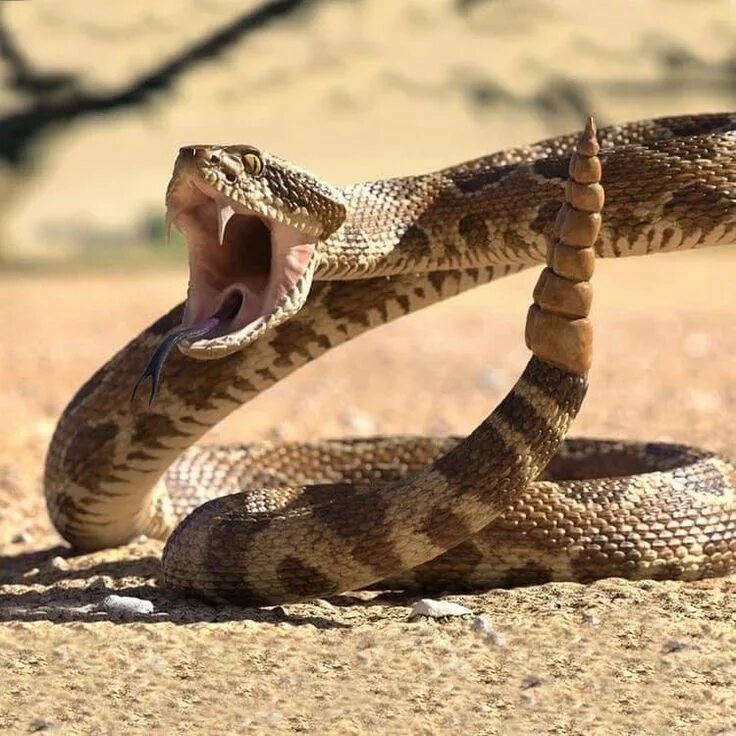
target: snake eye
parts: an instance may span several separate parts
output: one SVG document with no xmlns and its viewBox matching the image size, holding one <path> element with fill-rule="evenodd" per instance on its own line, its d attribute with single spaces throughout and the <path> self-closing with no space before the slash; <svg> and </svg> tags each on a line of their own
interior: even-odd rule
<svg viewBox="0 0 736 736">
<path fill-rule="evenodd" d="M 242 160 L 247 173 L 256 176 L 262 172 L 263 168 L 263 163 L 261 157 L 256 153 L 252 152 L 248 152 L 243 155 Z"/>
</svg>

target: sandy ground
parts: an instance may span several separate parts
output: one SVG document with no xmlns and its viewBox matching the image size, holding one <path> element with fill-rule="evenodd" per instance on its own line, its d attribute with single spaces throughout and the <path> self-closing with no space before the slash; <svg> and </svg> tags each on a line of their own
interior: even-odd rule
<svg viewBox="0 0 736 736">
<path fill-rule="evenodd" d="M 110 353 L 184 295 L 185 273 L 110 265 L 105 274 L 23 277 L 0 274 L 0 649 L 0 732 L 79 734 L 323 734 L 736 734 L 736 582 L 733 578 L 692 584 L 604 581 L 588 586 L 564 584 L 454 597 L 487 623 L 408 621 L 411 596 L 352 594 L 310 604 L 261 609 L 216 608 L 180 598 L 157 586 L 160 544 L 151 541 L 75 558 L 49 526 L 41 493 L 42 459 L 56 419 L 76 388 Z M 592 4 L 587 0 L 421 0 L 345 2 L 330 0 L 245 39 L 215 61 L 200 65 L 148 108 L 84 120 L 44 142 L 32 177 L 0 181 L 0 219 L 10 240 L 0 245 L 15 256 L 64 258 L 84 246 L 111 252 L 140 240 L 141 224 L 161 216 L 164 189 L 177 146 L 193 142 L 240 142 L 264 146 L 336 182 L 423 171 L 579 127 L 585 114 L 594 111 L 600 124 L 650 116 L 736 108 L 734 0 L 645 0 Z M 215 429 L 206 441 L 412 432 L 440 434 L 468 432 L 504 394 L 526 362 L 521 330 L 535 275 L 529 273 L 498 283 L 388 326 L 310 365 Z M 722 251 L 601 264 L 596 277 L 596 359 L 589 396 L 574 429 L 575 434 L 677 440 L 736 454 L 736 439 L 730 425 L 736 406 L 733 252 Z M 79 72 L 88 90 L 113 91 L 258 4 L 224 0 L 130 1 L 118 5 L 82 0 L 55 6 L 41 2 L 2 3 L 3 18 L 34 68 Z M 96 608 L 110 591 L 150 599 L 157 612 L 121 622 Z M 24 97 L 0 87 L 2 112 L 24 105 Z"/>
<path fill-rule="evenodd" d="M 81 381 L 123 341 L 181 295 L 184 273 L 0 280 L 0 322 L 6 326 L 0 376 L 0 586 L 0 670 L 0 730 L 23 733 L 47 727 L 64 734 L 195 733 L 719 734 L 736 733 L 736 579 L 695 583 L 602 581 L 592 585 L 559 584 L 452 598 L 486 620 L 489 631 L 475 631 L 473 619 L 408 622 L 412 596 L 347 594 L 322 602 L 263 609 L 213 607 L 181 598 L 157 586 L 159 543 L 151 542 L 74 558 L 49 526 L 39 488 L 43 454 L 57 415 Z M 512 277 L 378 330 L 313 364 L 234 415 L 207 437 L 207 441 L 401 432 L 466 432 L 498 401 L 523 366 L 522 322 L 535 274 Z M 662 438 L 701 444 L 736 456 L 736 442 L 728 424 L 736 406 L 734 294 L 720 287 L 735 255 L 725 251 L 663 256 L 601 264 L 596 279 L 596 358 L 589 397 L 573 430 L 600 436 Z M 110 591 L 153 600 L 157 612 L 120 622 L 95 608 Z"/>
</svg>

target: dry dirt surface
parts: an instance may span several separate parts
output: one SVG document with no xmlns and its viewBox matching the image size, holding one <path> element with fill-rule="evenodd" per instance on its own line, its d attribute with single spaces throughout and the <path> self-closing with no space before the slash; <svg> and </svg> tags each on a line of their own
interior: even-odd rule
<svg viewBox="0 0 736 736">
<path fill-rule="evenodd" d="M 4 325 L 0 384 L 0 732 L 76 734 L 282 734 L 736 734 L 736 581 L 732 578 L 692 583 L 607 580 L 586 586 L 569 583 L 446 597 L 468 607 L 473 615 L 444 621 L 407 619 L 414 597 L 398 593 L 354 593 L 312 603 L 257 609 L 213 606 L 182 598 L 158 585 L 160 543 L 148 540 L 100 553 L 75 556 L 49 526 L 40 489 L 43 455 L 57 416 L 80 383 L 122 343 L 184 294 L 184 272 L 0 279 L 0 323 Z M 527 273 L 501 281 L 383 328 L 319 360 L 234 415 L 205 438 L 208 442 L 279 437 L 286 438 L 404 432 L 468 432 L 503 395 L 524 365 L 523 320 L 535 274 Z M 678 440 L 736 454 L 731 422 L 736 406 L 736 333 L 732 328 L 736 299 L 729 280 L 735 253 L 726 250 L 600 263 L 596 280 L 596 359 L 588 398 L 573 433 Z M 99 606 L 110 592 L 151 600 L 155 612 L 116 618 Z"/>
</svg>

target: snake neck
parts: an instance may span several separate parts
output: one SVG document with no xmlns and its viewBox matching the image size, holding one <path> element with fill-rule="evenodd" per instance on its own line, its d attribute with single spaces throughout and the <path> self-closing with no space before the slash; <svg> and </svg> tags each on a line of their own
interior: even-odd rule
<svg viewBox="0 0 736 736">
<path fill-rule="evenodd" d="M 421 275 L 454 270 L 504 266 L 514 271 L 544 262 L 549 234 L 564 196 L 568 162 L 578 138 L 576 133 L 501 152 L 427 174 L 355 184 L 339 190 L 346 207 L 346 219 L 338 230 L 317 246 L 316 280 L 347 280 L 411 273 Z M 692 117 L 664 118 L 609 127 L 599 131 L 606 192 L 606 218 L 595 246 L 597 257 L 620 257 L 728 244 L 736 242 L 736 115 L 726 113 Z"/>
</svg>

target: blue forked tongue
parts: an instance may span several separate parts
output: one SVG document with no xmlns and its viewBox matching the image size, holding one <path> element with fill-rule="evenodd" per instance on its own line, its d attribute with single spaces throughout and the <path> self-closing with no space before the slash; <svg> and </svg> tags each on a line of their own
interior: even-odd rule
<svg viewBox="0 0 736 736">
<path fill-rule="evenodd" d="M 199 324 L 191 326 L 177 328 L 165 337 L 155 350 L 141 375 L 134 386 L 131 396 L 130 401 L 134 400 L 138 390 L 145 380 L 149 377 L 151 378 L 151 388 L 149 400 L 149 406 L 153 403 L 159 387 L 162 370 L 165 362 L 171 351 L 177 344 L 186 339 L 195 339 L 204 337 L 236 314 L 242 304 L 242 297 L 238 294 L 235 299 L 228 299 L 216 314 Z"/>
</svg>

